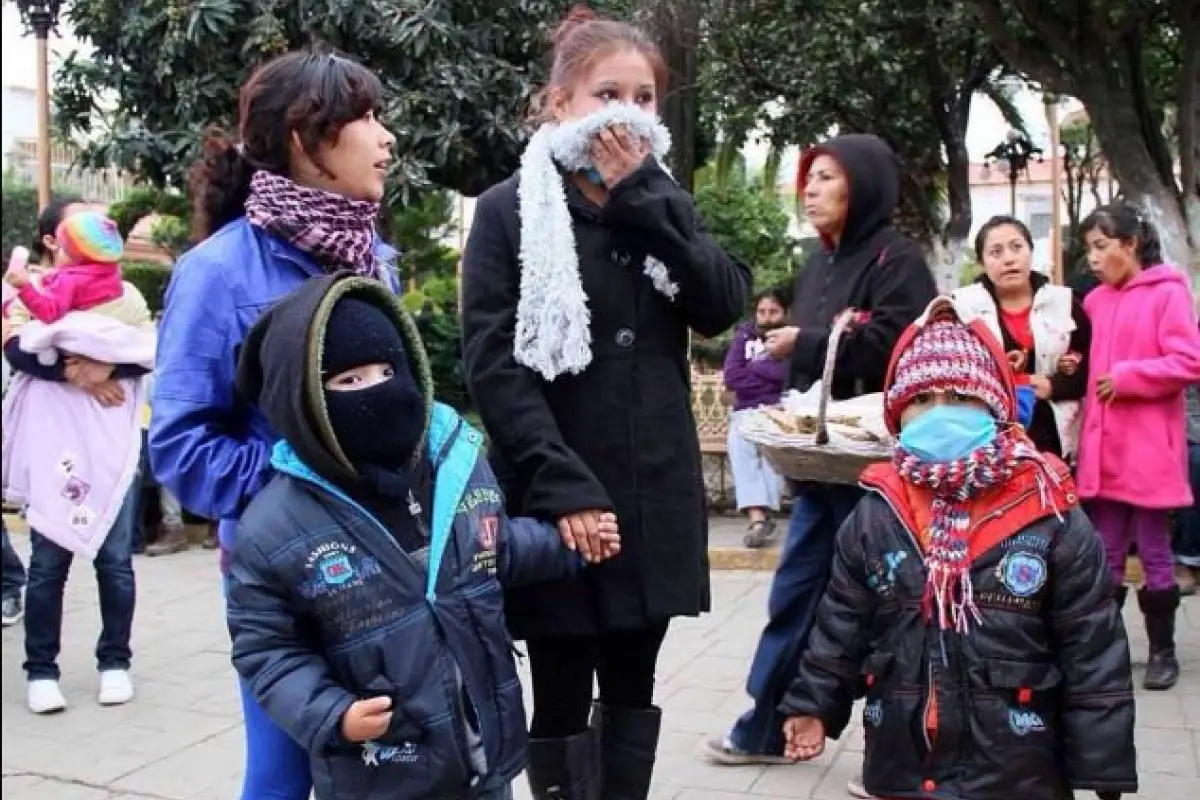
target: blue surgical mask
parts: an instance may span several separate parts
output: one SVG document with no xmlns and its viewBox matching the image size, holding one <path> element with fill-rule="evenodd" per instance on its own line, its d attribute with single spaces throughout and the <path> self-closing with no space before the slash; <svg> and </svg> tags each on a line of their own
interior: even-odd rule
<svg viewBox="0 0 1200 800">
<path fill-rule="evenodd" d="M 603 177 L 599 171 L 593 166 L 589 166 L 582 171 L 587 180 L 598 187 L 603 187 L 606 185 Z"/>
<path fill-rule="evenodd" d="M 940 405 L 926 411 L 904 426 L 899 437 L 899 443 L 906 451 L 927 462 L 938 463 L 952 462 L 963 458 L 972 452 L 991 443 L 997 437 L 997 426 L 995 418 L 986 410 L 971 405 Z"/>
</svg>

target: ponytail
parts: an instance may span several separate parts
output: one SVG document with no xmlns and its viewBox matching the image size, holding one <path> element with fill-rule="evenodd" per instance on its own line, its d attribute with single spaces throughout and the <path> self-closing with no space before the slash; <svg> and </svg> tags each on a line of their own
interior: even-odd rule
<svg viewBox="0 0 1200 800">
<path fill-rule="evenodd" d="M 1137 235 L 1138 245 L 1138 258 L 1143 267 L 1150 267 L 1164 262 L 1161 243 L 1156 229 L 1143 212 L 1139 217 L 1139 226 Z"/>
<path fill-rule="evenodd" d="M 194 242 L 200 242 L 231 221 L 243 215 L 253 170 L 244 157 L 241 149 L 229 136 L 219 129 L 210 127 L 203 134 L 200 156 L 189 170 L 188 183 L 193 205 L 192 214 L 192 236 Z"/>
</svg>

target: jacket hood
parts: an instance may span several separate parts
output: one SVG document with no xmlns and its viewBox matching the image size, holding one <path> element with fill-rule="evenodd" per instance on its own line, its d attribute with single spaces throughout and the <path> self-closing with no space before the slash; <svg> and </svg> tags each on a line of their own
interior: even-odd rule
<svg viewBox="0 0 1200 800">
<path fill-rule="evenodd" d="M 249 403 L 258 407 L 272 428 L 293 447 L 300 459 L 321 476 L 342 487 L 356 487 L 362 480 L 339 446 L 327 413 L 322 378 L 322 356 L 326 327 L 335 303 L 347 295 L 375 304 L 393 318 L 404 342 L 410 367 L 424 399 L 424 433 L 416 451 L 422 453 L 433 407 L 433 383 L 428 360 L 415 324 L 393 293 L 381 282 L 341 272 L 330 275 L 311 278 L 264 313 L 247 334 L 239 360 L 237 380 L 238 393 Z"/>
<path fill-rule="evenodd" d="M 1167 264 L 1159 264 L 1145 269 L 1117 290 L 1126 291 L 1146 287 L 1151 287 L 1169 283 L 1177 283 L 1186 289 L 1191 289 L 1187 276 L 1181 271 L 1174 268 Z"/>
<path fill-rule="evenodd" d="M 880 229 L 891 224 L 899 201 L 899 162 L 891 148 L 879 137 L 868 134 L 850 134 L 837 137 L 808 149 L 800 159 L 797 177 L 798 197 L 801 202 L 811 162 L 819 155 L 828 155 L 834 158 L 846 172 L 849 186 L 849 202 L 846 224 L 838 247 L 843 248 L 857 244 L 869 238 Z"/>
<path fill-rule="evenodd" d="M 951 298 L 942 295 L 932 301 L 921 316 L 902 332 L 892 352 L 883 388 L 885 398 L 896 380 L 896 368 L 901 355 L 906 351 L 919 332 L 932 321 L 948 317 L 961 321 Z M 965 325 L 979 337 L 1000 366 L 1000 374 L 1006 394 L 1005 401 L 1011 409 L 1016 409 L 1015 379 L 1002 343 L 998 341 L 983 321 L 977 319 Z M 888 412 L 885 402 L 885 423 L 892 436 L 898 435 L 900 429 L 899 418 Z"/>
</svg>

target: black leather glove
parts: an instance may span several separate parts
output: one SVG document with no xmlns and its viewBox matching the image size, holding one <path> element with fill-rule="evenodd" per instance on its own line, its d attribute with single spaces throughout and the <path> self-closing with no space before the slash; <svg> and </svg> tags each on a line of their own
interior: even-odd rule
<svg viewBox="0 0 1200 800">
<path fill-rule="evenodd" d="M 1122 795 L 1121 792 L 1115 791 L 1097 791 L 1096 794 L 1098 800 L 1121 800 Z"/>
</svg>

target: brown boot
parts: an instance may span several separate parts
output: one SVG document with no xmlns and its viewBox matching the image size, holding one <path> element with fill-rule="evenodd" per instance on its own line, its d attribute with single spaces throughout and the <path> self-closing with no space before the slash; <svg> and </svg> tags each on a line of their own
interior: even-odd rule
<svg viewBox="0 0 1200 800">
<path fill-rule="evenodd" d="M 189 548 L 189 542 L 183 529 L 175 527 L 163 529 L 158 539 L 146 547 L 145 554 L 151 557 L 168 555 L 184 551 Z"/>
</svg>

